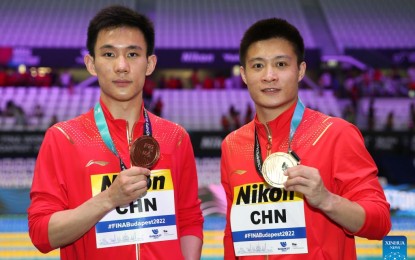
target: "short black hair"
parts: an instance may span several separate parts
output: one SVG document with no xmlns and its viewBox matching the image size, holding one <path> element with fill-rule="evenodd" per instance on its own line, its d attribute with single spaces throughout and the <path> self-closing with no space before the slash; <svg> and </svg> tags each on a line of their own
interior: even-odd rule
<svg viewBox="0 0 415 260">
<path fill-rule="evenodd" d="M 297 63 L 299 66 L 303 60 L 304 62 L 304 56 L 305 50 L 303 38 L 297 28 L 285 20 L 278 18 L 271 18 L 267 19 L 260 20 L 251 25 L 244 34 L 242 39 L 240 43 L 239 54 L 240 63 L 244 68 L 246 64 L 246 55 L 249 48 L 252 44 L 259 41 L 266 40 L 273 38 L 281 38 L 286 40 L 291 43 L 297 56 Z"/>
<path fill-rule="evenodd" d="M 125 26 L 139 29 L 143 33 L 145 41 L 147 45 L 147 57 L 154 53 L 155 37 L 154 26 L 150 19 L 144 15 L 137 12 L 127 7 L 119 5 L 113 5 L 102 9 L 98 12 L 90 22 L 88 27 L 87 40 L 87 48 L 91 56 L 95 58 L 94 48 L 97 40 L 98 34 L 101 30 L 111 28 L 115 28 Z"/>
</svg>

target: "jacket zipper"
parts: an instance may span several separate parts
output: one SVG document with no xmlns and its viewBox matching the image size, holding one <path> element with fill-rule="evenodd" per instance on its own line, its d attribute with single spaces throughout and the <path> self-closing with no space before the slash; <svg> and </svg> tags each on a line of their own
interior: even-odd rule
<svg viewBox="0 0 415 260">
<path fill-rule="evenodd" d="M 132 139 L 132 132 L 130 135 L 129 130 L 129 124 L 127 120 L 126 122 L 126 126 L 127 142 L 128 142 L 129 150 L 130 150 Z"/>
<path fill-rule="evenodd" d="M 266 147 L 267 153 L 267 157 L 271 154 L 272 144 L 272 134 L 268 124 L 267 122 L 265 125 L 265 128 L 267 132 L 267 143 Z"/>
<path fill-rule="evenodd" d="M 268 124 L 267 122 L 265 125 L 265 127 L 267 134 L 267 143 L 266 147 L 267 153 L 267 157 L 271 154 L 272 146 L 272 134 Z M 270 256 L 266 255 L 265 254 L 264 259 L 268 260 Z"/>
</svg>

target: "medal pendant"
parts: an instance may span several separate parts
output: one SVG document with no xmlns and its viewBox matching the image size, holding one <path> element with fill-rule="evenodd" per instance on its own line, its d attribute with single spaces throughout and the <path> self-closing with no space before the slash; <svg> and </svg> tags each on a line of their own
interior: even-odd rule
<svg viewBox="0 0 415 260">
<path fill-rule="evenodd" d="M 298 162 L 291 154 L 281 152 L 277 152 L 272 154 L 267 157 L 262 166 L 262 174 L 266 182 L 270 185 L 277 188 L 284 188 L 283 183 L 287 180 L 288 176 L 284 175 L 284 172 L 289 168 L 294 166 L 298 164 Z"/>
<path fill-rule="evenodd" d="M 134 141 L 131 147 L 130 152 L 130 159 L 133 166 L 137 166 L 146 168 L 151 169 L 155 164 L 158 160 L 160 156 L 160 148 L 158 143 L 155 138 L 150 136 L 144 135 Z"/>
</svg>

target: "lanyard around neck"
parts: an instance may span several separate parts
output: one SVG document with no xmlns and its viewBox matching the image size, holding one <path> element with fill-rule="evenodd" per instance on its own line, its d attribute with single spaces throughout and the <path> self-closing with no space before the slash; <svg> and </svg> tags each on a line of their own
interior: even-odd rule
<svg viewBox="0 0 415 260">
<path fill-rule="evenodd" d="M 97 127 L 101 136 L 101 137 L 106 145 L 111 151 L 111 152 L 119 158 L 120 162 L 120 166 L 122 170 L 123 170 L 127 169 L 125 165 L 119 155 L 116 149 L 113 141 L 111 137 L 107 123 L 101 106 L 99 102 L 95 104 L 94 111 L 94 116 L 96 124 Z M 144 116 L 145 120 L 143 134 L 148 136 L 152 136 L 152 132 L 151 123 L 147 112 L 144 108 Z"/>
<path fill-rule="evenodd" d="M 291 149 L 291 143 L 295 133 L 302 119 L 305 110 L 305 106 L 304 105 L 301 101 L 299 97 L 297 102 L 293 116 L 291 120 L 290 126 L 289 141 L 289 151 L 287 152 L 291 153 L 299 162 L 299 158 Z M 254 156 L 255 166 L 257 171 L 260 176 L 262 176 L 262 167 L 263 161 L 261 153 L 261 150 L 257 133 L 256 126 L 254 131 L 255 135 Z"/>
</svg>

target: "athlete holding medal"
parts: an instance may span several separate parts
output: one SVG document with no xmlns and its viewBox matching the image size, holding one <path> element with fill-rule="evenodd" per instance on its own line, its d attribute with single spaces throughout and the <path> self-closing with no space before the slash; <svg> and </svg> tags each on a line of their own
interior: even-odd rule
<svg viewBox="0 0 415 260">
<path fill-rule="evenodd" d="M 155 35 L 153 25 L 149 19 L 133 10 L 122 6 L 110 6 L 99 11 L 89 24 L 87 43 L 88 53 L 84 59 L 88 71 L 98 79 L 100 90 L 100 99 L 92 110 L 74 119 L 58 123 L 47 130 L 37 160 L 31 192 L 31 204 L 28 211 L 30 237 L 35 246 L 42 252 L 47 252 L 60 247 L 60 259 L 78 260 L 105 259 L 200 259 L 203 235 L 203 221 L 198 194 L 198 183 L 193 150 L 188 133 L 181 126 L 161 118 L 146 110 L 142 97 L 145 80 L 155 70 L 157 59 L 154 53 Z"/>
<path fill-rule="evenodd" d="M 342 119 L 329 116 L 305 107 L 298 96 L 299 84 L 306 72 L 306 64 L 304 60 L 304 45 L 302 37 L 297 29 L 285 20 L 274 18 L 257 21 L 245 33 L 240 44 L 241 75 L 255 104 L 256 115 L 252 121 L 229 134 L 222 143 L 221 173 L 221 181 L 227 197 L 227 212 L 224 239 L 225 259 L 357 259 L 354 236 L 380 240 L 387 235 L 391 227 L 389 206 L 377 177 L 378 170 L 366 148 L 361 134 L 355 126 Z"/>
</svg>

